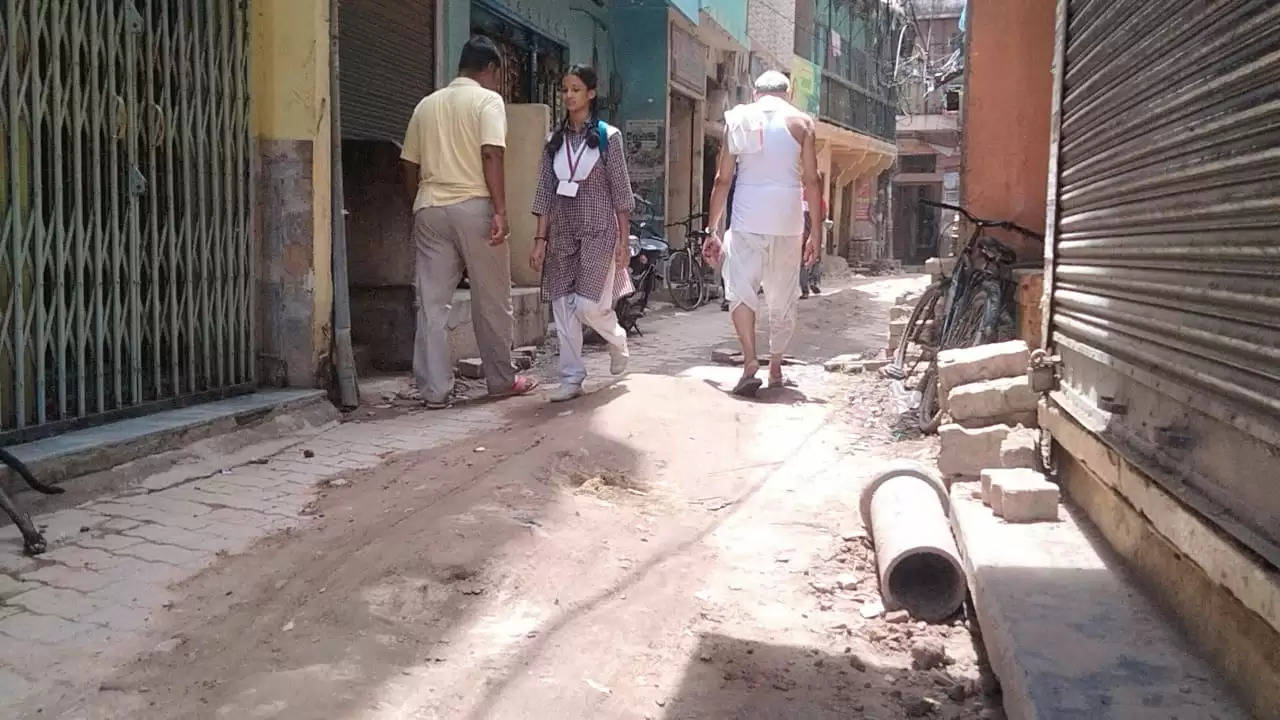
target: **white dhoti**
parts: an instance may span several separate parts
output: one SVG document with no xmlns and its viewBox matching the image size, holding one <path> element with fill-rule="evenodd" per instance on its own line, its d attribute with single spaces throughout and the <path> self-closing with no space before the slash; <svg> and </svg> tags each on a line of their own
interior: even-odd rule
<svg viewBox="0 0 1280 720">
<path fill-rule="evenodd" d="M 763 288 L 768 320 L 769 350 L 771 354 L 784 354 L 794 335 L 800 291 L 795 278 L 803 256 L 802 236 L 766 235 L 730 230 L 724 238 L 724 259 L 722 271 L 727 298 L 732 310 L 742 304 L 759 314 L 758 292 Z"/>
</svg>

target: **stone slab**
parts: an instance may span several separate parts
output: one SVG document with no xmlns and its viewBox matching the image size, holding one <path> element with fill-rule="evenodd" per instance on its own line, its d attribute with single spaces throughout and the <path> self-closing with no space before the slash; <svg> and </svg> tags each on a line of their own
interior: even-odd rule
<svg viewBox="0 0 1280 720">
<path fill-rule="evenodd" d="M 1179 632 L 1119 567 L 1092 526 L 1069 508 L 1060 523 L 1008 524 L 995 517 L 983 506 L 972 482 L 951 487 L 951 518 L 992 668 L 1001 682 L 1006 715 L 1023 720 L 1046 720 L 1077 717 L 1098 720 L 1167 720 L 1172 717 L 1241 720 L 1249 716 L 1220 681 L 1220 676 L 1189 647 Z"/>
<path fill-rule="evenodd" d="M 944 396 L 950 393 L 951 389 L 964 384 L 1007 377 L 1024 376 L 1027 372 L 1030 354 L 1026 342 L 1019 340 L 982 345 L 973 347 L 948 350 L 939 353 L 938 364 L 940 387 Z"/>
<path fill-rule="evenodd" d="M 949 423 L 939 429 L 940 442 L 939 469 L 944 476 L 978 478 L 983 470 L 993 468 L 1034 467 L 1036 460 L 1036 431 L 1021 427 L 1013 428 L 1003 425 L 972 429 Z"/>
<path fill-rule="evenodd" d="M 1038 394 L 1032 391 L 1027 375 L 966 383 L 955 387 L 949 391 L 947 406 L 951 417 L 960 420 L 1027 415 L 1037 412 Z"/>
</svg>

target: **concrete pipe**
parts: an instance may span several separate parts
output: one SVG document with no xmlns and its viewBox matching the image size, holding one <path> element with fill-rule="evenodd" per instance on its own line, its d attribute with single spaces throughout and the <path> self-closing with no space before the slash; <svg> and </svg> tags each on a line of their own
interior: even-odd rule
<svg viewBox="0 0 1280 720">
<path fill-rule="evenodd" d="M 948 519 L 949 503 L 946 487 L 940 477 L 928 467 L 915 462 L 901 461 L 890 464 L 878 473 L 864 489 L 861 498 L 861 515 L 875 548 L 882 596 L 887 609 L 906 609 L 913 617 L 928 621 L 939 621 L 951 616 L 960 608 L 967 594 L 967 584 Z"/>
</svg>

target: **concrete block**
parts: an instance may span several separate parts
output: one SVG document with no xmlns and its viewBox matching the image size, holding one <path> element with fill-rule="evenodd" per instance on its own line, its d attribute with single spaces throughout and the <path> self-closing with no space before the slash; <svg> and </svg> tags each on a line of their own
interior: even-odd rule
<svg viewBox="0 0 1280 720">
<path fill-rule="evenodd" d="M 483 379 L 484 375 L 482 366 L 482 362 L 480 358 L 465 358 L 458 361 L 456 367 L 457 374 L 461 377 L 471 379 Z"/>
<path fill-rule="evenodd" d="M 911 314 L 914 310 L 914 305 L 896 305 L 890 308 L 889 315 L 890 322 L 901 320 L 903 321 L 908 320 Z"/>
<path fill-rule="evenodd" d="M 992 468 L 981 471 L 982 501 L 991 507 L 995 515 L 1002 516 L 1006 508 L 1005 502 L 1008 497 L 1005 491 L 1023 488 L 1042 489 L 1042 485 L 1048 485 L 1054 490 L 1055 504 L 1057 495 L 1057 486 L 1047 481 L 1041 473 L 1025 468 Z"/>
<path fill-rule="evenodd" d="M 948 394 L 947 405 L 952 418 L 962 419 L 1004 417 L 1035 412 L 1039 396 L 1031 390 L 1028 378 L 1023 375 L 968 383 L 952 388 Z"/>
<path fill-rule="evenodd" d="M 549 315 L 546 304 L 541 302 L 539 287 L 513 287 L 511 293 L 514 329 L 514 341 L 517 346 L 538 345 L 547 337 Z M 472 323 L 471 296 L 469 290 L 457 290 L 454 294 L 447 326 L 449 330 L 449 340 L 454 361 L 480 355 Z"/>
<path fill-rule="evenodd" d="M 1029 351 L 1026 343 L 1021 340 L 944 351 L 939 353 L 938 368 L 942 392 L 945 396 L 955 387 L 969 383 L 1025 375 L 1029 362 Z"/>
<path fill-rule="evenodd" d="M 985 428 L 969 429 L 952 423 L 939 428 L 940 444 L 940 452 L 937 465 L 944 476 L 959 476 L 978 477 L 983 469 L 1001 466 L 1001 445 L 1011 431 L 1010 426 L 1000 425 Z"/>
<path fill-rule="evenodd" d="M 1002 441 L 1000 447 L 1000 468 L 1036 468 L 1039 461 L 1039 435 L 1036 430 L 1023 427 L 1015 427 Z"/>
<path fill-rule="evenodd" d="M 992 481 L 987 483 L 986 491 L 983 497 L 984 502 L 991 508 L 994 515 L 999 516 L 1003 516 L 1003 485 L 993 479 Z"/>
<path fill-rule="evenodd" d="M 938 460 L 939 471 L 946 477 L 979 477 L 984 469 L 999 468 L 1034 467 L 1038 445 L 1037 432 L 1023 427 L 1013 428 L 1006 425 L 998 425 L 982 428 L 966 428 L 956 424 L 949 424 L 941 427 L 939 431 L 941 449 Z"/>
<path fill-rule="evenodd" d="M 932 276 L 949 275 L 953 273 L 958 257 L 953 256 L 944 258 L 930 258 L 925 261 L 925 272 Z"/>
<path fill-rule="evenodd" d="M 1039 473 L 1028 471 L 998 482 L 1001 489 L 1001 516 L 1008 522 L 1015 523 L 1057 521 L 1060 492 L 1058 486 L 1048 481 Z"/>
</svg>

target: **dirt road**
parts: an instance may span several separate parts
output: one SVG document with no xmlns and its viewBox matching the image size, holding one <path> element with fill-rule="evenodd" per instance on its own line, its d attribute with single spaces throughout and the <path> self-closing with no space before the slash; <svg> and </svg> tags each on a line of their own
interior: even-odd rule
<svg viewBox="0 0 1280 720">
<path fill-rule="evenodd" d="M 999 717 L 998 700 L 983 694 L 975 643 L 963 618 L 935 627 L 862 614 L 878 597 L 872 554 L 857 515 L 858 489 L 880 460 L 932 455 L 928 441 L 894 442 L 888 393 L 873 377 L 828 375 L 817 365 L 789 367 L 799 387 L 766 392 L 754 403 L 726 394 L 738 371 L 709 363 L 709 352 L 727 337 L 727 317 L 710 308 L 649 322 L 636 350 L 649 356 L 633 373 L 574 403 L 555 407 L 533 398 L 508 402 L 504 427 L 466 437 L 441 450 L 396 455 L 375 468 L 327 481 L 308 510 L 314 521 L 224 560 L 174 589 L 177 598 L 137 645 L 148 649 L 90 686 L 40 706 L 43 717 L 218 718 L 801 718 Z M 804 304 L 797 355 L 813 361 L 882 344 L 888 302 L 907 281 L 864 282 Z M 662 355 L 666 337 L 703 337 L 682 354 Z M 413 412 L 425 424 L 435 416 Z"/>
</svg>

